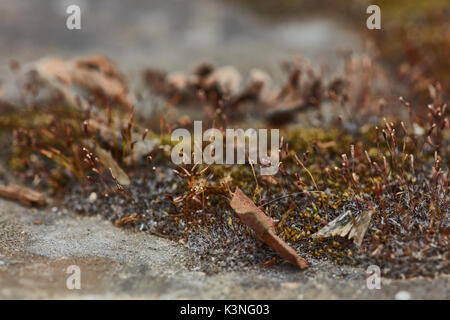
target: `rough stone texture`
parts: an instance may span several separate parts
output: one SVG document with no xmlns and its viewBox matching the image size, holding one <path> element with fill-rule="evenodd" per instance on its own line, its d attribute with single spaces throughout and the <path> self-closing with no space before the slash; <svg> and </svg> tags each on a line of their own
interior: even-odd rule
<svg viewBox="0 0 450 320">
<path fill-rule="evenodd" d="M 367 290 L 365 270 L 320 263 L 312 261 L 310 268 L 302 272 L 286 264 L 265 268 L 258 267 L 240 272 L 227 272 L 209 275 L 197 271 L 189 249 L 170 241 L 147 234 L 116 228 L 110 223 L 97 217 L 83 217 L 53 206 L 43 210 L 25 208 L 18 204 L 0 199 L 0 298 L 37 299 L 108 298 L 185 299 L 383 299 L 393 299 L 398 291 L 408 291 L 413 299 L 449 299 L 450 276 L 443 276 L 433 280 L 422 279 L 396 280 L 383 279 L 380 290 Z M 67 269 L 69 265 L 78 265 L 81 270 L 81 290 L 66 289 Z"/>
</svg>

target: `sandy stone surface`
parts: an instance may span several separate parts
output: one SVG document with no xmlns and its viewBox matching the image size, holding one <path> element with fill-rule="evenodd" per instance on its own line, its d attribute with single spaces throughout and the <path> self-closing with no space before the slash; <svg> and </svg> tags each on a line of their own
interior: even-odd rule
<svg viewBox="0 0 450 320">
<path fill-rule="evenodd" d="M 13 202 L 0 200 L 0 299 L 66 299 L 79 298 L 86 299 L 99 298 L 114 299 L 118 298 L 171 299 L 394 299 L 399 291 L 408 291 L 413 299 L 449 299 L 450 276 L 442 276 L 433 280 L 422 279 L 396 280 L 383 279 L 380 290 L 367 290 L 365 270 L 356 268 L 344 267 L 312 261 L 310 268 L 304 271 L 297 270 L 286 264 L 265 268 L 258 267 L 240 272 L 226 272 L 210 275 L 197 271 L 189 249 L 173 242 L 145 233 L 138 233 L 117 228 L 110 223 L 97 217 L 83 217 L 53 206 L 42 210 L 26 208 Z M 81 271 L 81 290 L 70 290 L 66 288 L 67 268 L 71 265 L 78 265 Z"/>
</svg>

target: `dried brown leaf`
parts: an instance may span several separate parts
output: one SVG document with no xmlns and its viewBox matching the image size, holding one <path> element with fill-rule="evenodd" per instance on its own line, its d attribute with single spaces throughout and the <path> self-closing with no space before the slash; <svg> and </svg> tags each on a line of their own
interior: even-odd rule
<svg viewBox="0 0 450 320">
<path fill-rule="evenodd" d="M 230 204 L 238 218 L 255 232 L 258 237 L 292 264 L 302 269 L 308 267 L 307 261 L 299 256 L 296 251 L 275 234 L 275 225 L 271 218 L 267 216 L 237 187 Z"/>
</svg>

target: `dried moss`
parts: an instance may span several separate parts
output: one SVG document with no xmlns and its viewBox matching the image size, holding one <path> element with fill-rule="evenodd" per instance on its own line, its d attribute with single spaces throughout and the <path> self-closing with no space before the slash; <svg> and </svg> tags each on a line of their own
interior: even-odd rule
<svg viewBox="0 0 450 320">
<path fill-rule="evenodd" d="M 63 198 L 64 204 L 80 213 L 102 215 L 119 225 L 157 234 L 191 246 L 198 253 L 203 269 L 209 272 L 262 264 L 274 257 L 274 253 L 260 244 L 251 231 L 235 218 L 229 205 L 230 193 L 239 187 L 276 222 L 278 234 L 309 259 L 328 260 L 338 264 L 360 265 L 377 264 L 383 267 L 387 275 L 394 277 L 425 275 L 432 276 L 436 273 L 447 273 L 449 220 L 448 195 L 448 165 L 450 156 L 447 111 L 443 106 L 441 92 L 436 86 L 437 93 L 431 100 L 427 122 L 415 117 L 383 120 L 351 130 L 344 123 L 316 128 L 283 128 L 284 143 L 281 147 L 281 165 L 278 174 L 270 177 L 260 176 L 260 165 L 191 165 L 175 166 L 170 159 L 170 149 L 174 144 L 169 134 L 174 124 L 164 123 L 147 133 L 142 122 L 134 118 L 134 114 L 106 108 L 95 108 L 95 114 L 87 114 L 71 107 L 24 108 L 19 114 L 0 118 L 6 128 L 15 130 L 10 167 L 30 182 L 34 181 Z M 343 212 L 350 211 L 356 215 L 371 209 L 375 213 L 360 248 L 349 240 L 336 237 L 323 240 L 310 237 Z M 159 139 L 158 147 L 136 156 L 135 144 L 146 139 Z M 121 184 L 111 168 L 111 160 L 130 177 L 130 185 Z M 111 157 L 107 164 L 96 149 L 103 148 Z M 288 91 L 294 96 L 304 93 L 291 83 Z M 96 200 L 88 197 L 93 191 L 98 195 Z M 221 112 L 221 103 L 217 103 L 219 109 L 212 117 Z M 76 179 L 80 184 L 72 187 Z"/>
</svg>

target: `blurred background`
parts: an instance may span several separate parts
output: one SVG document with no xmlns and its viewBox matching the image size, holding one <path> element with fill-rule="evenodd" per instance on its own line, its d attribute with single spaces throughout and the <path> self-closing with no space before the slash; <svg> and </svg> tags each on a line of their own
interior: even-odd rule
<svg viewBox="0 0 450 320">
<path fill-rule="evenodd" d="M 3 79 L 11 58 L 24 62 L 47 56 L 71 57 L 82 54 L 100 53 L 105 54 L 119 64 L 120 68 L 131 74 L 146 66 L 154 66 L 168 70 L 186 70 L 198 63 L 205 60 L 221 65 L 230 64 L 245 72 L 253 66 L 276 72 L 281 61 L 299 55 L 317 65 L 334 70 L 340 66 L 343 53 L 369 51 L 372 56 L 379 56 L 392 72 L 397 72 L 401 66 L 404 73 L 409 74 L 416 86 L 426 87 L 431 81 L 440 80 L 447 91 L 450 78 L 450 47 L 449 2 L 445 0 L 422 1 L 418 0 L 374 1 L 356 0 L 341 2 L 326 0 L 270 0 L 266 1 L 248 0 L 190 0 L 132 0 L 128 1 L 112 0 L 20 0 L 1 0 L 0 5 L 0 72 Z M 366 9 L 369 4 L 377 4 L 381 7 L 382 21 L 382 30 L 366 30 Z M 67 30 L 66 25 L 66 7 L 72 4 L 80 5 L 82 30 Z"/>
<path fill-rule="evenodd" d="M 290 10 L 272 11 L 271 7 L 261 7 L 249 1 L 171 0 L 133 0 L 129 1 L 111 0 L 51 0 L 31 1 L 1 0 L 0 5 L 0 60 L 3 68 L 11 57 L 23 62 L 50 55 L 69 56 L 92 53 L 106 54 L 126 70 L 137 69 L 143 66 L 152 65 L 167 69 L 184 70 L 201 61 L 206 60 L 219 64 L 232 64 L 243 70 L 253 67 L 273 68 L 278 66 L 281 60 L 297 55 L 310 59 L 315 63 L 326 63 L 332 66 L 338 61 L 338 51 L 361 50 L 363 40 L 344 19 L 332 17 L 329 10 L 319 10 L 315 13 L 306 14 L 301 7 L 295 9 L 298 15 L 288 14 Z M 66 7 L 71 4 L 80 5 L 82 30 L 71 30 L 66 29 Z M 360 20 L 365 23 L 366 11 L 360 11 Z M 316 9 L 323 7 L 316 4 Z M 272 5 L 279 2 L 273 0 Z"/>
</svg>

